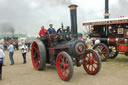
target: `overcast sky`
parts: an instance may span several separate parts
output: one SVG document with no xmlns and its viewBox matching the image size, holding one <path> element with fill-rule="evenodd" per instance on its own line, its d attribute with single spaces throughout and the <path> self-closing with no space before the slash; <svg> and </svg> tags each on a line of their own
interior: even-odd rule
<svg viewBox="0 0 128 85">
<path fill-rule="evenodd" d="M 104 1 L 106 0 L 0 0 L 0 29 L 2 29 L 1 33 L 2 32 L 4 31 L 3 29 L 3 25 L 5 26 L 6 24 L 6 29 L 14 28 L 15 29 L 15 33 L 20 33 L 31 34 L 33 35 L 38 34 L 38 33 L 42 24 L 43 25 L 47 28 L 50 27 L 47 25 L 51 23 L 54 24 L 55 29 L 58 29 L 60 26 L 62 21 L 64 24 L 64 26 L 70 26 L 70 13 L 68 8 L 68 4 L 69 5 L 73 3 L 74 5 L 74 3 L 78 5 L 77 16 L 78 14 L 78 30 L 80 31 L 84 30 L 82 27 L 82 23 L 85 21 L 89 20 L 102 19 L 104 18 Z M 109 6 L 110 14 L 110 18 L 111 18 L 122 16 L 126 16 L 127 18 L 128 14 L 127 10 L 128 8 L 128 0 L 109 0 L 110 8 Z"/>
</svg>

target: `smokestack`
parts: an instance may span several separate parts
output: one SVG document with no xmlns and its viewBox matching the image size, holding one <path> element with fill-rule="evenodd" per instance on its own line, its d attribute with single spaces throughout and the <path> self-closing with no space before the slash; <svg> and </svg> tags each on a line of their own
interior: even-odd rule
<svg viewBox="0 0 128 85">
<path fill-rule="evenodd" d="M 79 6 L 76 5 L 71 5 L 69 6 L 71 18 L 71 30 L 74 38 L 77 38 L 77 13 L 75 12 L 77 12 L 76 8 Z"/>
<path fill-rule="evenodd" d="M 109 18 L 109 0 L 105 0 L 105 12 L 104 17 L 105 19 Z"/>
</svg>

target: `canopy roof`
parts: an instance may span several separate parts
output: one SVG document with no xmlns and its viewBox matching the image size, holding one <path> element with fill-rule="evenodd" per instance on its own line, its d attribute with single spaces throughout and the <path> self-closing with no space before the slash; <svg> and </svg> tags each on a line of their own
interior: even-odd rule
<svg viewBox="0 0 128 85">
<path fill-rule="evenodd" d="M 83 24 L 84 26 L 89 25 L 103 25 L 116 24 L 128 23 L 128 17 L 123 17 L 125 18 L 119 18 L 109 19 L 97 20 L 91 21 L 87 21 L 84 23 Z"/>
</svg>

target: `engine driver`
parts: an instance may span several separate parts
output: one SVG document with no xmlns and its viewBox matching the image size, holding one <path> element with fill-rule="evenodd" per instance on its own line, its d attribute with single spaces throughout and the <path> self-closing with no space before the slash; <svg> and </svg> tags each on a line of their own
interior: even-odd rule
<svg viewBox="0 0 128 85">
<path fill-rule="evenodd" d="M 54 28 L 53 29 L 53 24 L 48 25 L 51 27 L 48 29 L 49 34 L 55 34 L 56 32 Z"/>
<path fill-rule="evenodd" d="M 45 36 L 48 35 L 48 30 L 44 28 L 43 24 L 41 27 L 41 29 L 39 33 L 40 38 L 41 36 Z"/>
</svg>

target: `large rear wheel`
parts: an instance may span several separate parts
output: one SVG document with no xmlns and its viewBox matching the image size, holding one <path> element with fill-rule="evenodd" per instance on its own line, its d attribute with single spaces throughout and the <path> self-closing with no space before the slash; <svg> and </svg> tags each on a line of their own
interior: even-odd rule
<svg viewBox="0 0 128 85">
<path fill-rule="evenodd" d="M 63 51 L 64 52 L 60 52 L 57 57 L 56 62 L 56 67 L 58 74 L 62 80 L 66 81 L 70 80 L 73 74 L 73 67 L 72 60 L 69 54 Z"/>
<path fill-rule="evenodd" d="M 101 65 L 101 61 L 100 57 L 96 51 L 95 50 L 91 50 L 91 48 L 89 51 L 88 49 L 83 57 L 83 66 L 85 70 L 88 74 L 94 75 L 98 73 L 100 71 Z"/>
<path fill-rule="evenodd" d="M 43 42 L 39 40 L 34 40 L 32 44 L 31 56 L 33 65 L 36 70 L 43 70 L 45 66 L 46 62 L 46 50 L 45 46 Z"/>
<path fill-rule="evenodd" d="M 109 55 L 109 51 L 108 47 L 104 44 L 103 43 L 99 43 L 99 44 L 94 45 L 93 49 L 97 51 L 99 54 L 102 61 L 106 61 L 108 59 Z"/>
</svg>

